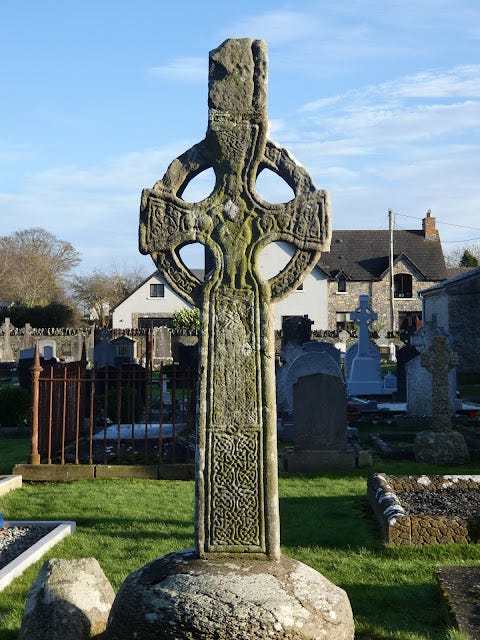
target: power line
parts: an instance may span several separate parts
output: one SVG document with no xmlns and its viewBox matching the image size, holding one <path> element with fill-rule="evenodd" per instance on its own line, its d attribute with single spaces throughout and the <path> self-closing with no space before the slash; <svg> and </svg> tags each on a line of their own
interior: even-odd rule
<svg viewBox="0 0 480 640">
<path fill-rule="evenodd" d="M 480 231 L 480 228 L 476 227 L 472 227 L 468 226 L 445 222 L 435 218 L 437 224 L 442 224 L 455 227 L 468 229 L 473 230 Z M 416 216 L 409 215 L 396 212 L 394 212 L 395 216 L 399 216 L 416 219 L 421 220 L 423 220 L 423 218 Z"/>
</svg>

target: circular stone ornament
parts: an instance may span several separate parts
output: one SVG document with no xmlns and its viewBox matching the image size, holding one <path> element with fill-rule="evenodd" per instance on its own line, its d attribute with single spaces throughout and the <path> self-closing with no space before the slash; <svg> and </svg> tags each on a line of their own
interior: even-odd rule
<svg viewBox="0 0 480 640">
<path fill-rule="evenodd" d="M 127 577 L 116 598 L 111 611 L 106 634 L 107 640 L 158 640 L 162 638 L 174 638 L 178 640 L 259 640 L 263 639 L 302 640 L 354 640 L 354 623 L 350 604 L 346 593 L 309 566 L 285 556 L 275 561 L 246 558 L 220 558 L 216 560 L 199 560 L 194 550 L 185 550 L 167 555 L 151 562 Z"/>
</svg>

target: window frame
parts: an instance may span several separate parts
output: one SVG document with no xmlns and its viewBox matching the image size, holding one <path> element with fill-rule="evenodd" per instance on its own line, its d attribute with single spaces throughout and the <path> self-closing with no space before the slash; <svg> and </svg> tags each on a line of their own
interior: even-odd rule
<svg viewBox="0 0 480 640">
<path fill-rule="evenodd" d="M 165 296 L 165 285 L 162 283 L 150 283 L 149 287 L 149 297 L 152 298 L 164 298 Z M 157 293 L 160 292 L 162 293 Z"/>
</svg>

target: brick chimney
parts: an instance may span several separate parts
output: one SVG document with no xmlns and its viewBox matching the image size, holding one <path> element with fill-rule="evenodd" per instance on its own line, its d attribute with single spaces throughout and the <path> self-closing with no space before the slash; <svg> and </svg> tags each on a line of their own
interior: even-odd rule
<svg viewBox="0 0 480 640">
<path fill-rule="evenodd" d="M 431 214 L 431 210 L 427 210 L 426 216 L 422 221 L 422 227 L 425 239 L 438 239 L 438 234 L 436 228 L 436 220 Z"/>
</svg>

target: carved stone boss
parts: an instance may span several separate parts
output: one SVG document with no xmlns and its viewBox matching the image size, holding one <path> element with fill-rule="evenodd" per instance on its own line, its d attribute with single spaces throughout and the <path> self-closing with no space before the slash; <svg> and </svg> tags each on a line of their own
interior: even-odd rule
<svg viewBox="0 0 480 640">
<path fill-rule="evenodd" d="M 189 302 L 200 307 L 202 327 L 200 340 L 198 438 L 196 469 L 196 543 L 199 556 L 205 558 L 215 554 L 245 554 L 273 558 L 280 556 L 277 469 L 273 303 L 297 288 L 330 243 L 330 210 L 327 192 L 315 188 L 309 176 L 286 151 L 267 139 L 266 89 L 267 85 L 267 55 L 265 42 L 258 40 L 228 40 L 209 54 L 209 113 L 206 137 L 172 162 L 163 178 L 142 194 L 139 239 L 140 251 L 151 255 L 157 267 L 175 291 Z M 295 246 L 295 253 L 284 269 L 268 281 L 262 279 L 257 268 L 257 259 L 262 249 L 272 241 L 286 241 Z M 285 204 L 271 204 L 260 198 L 255 189 L 257 174 L 267 168 L 281 176 L 293 190 L 295 197 Z M 181 246 L 197 241 L 210 249 L 214 266 L 207 279 L 202 283 L 182 263 L 179 254 Z M 181 199 L 188 182 L 207 168 L 213 168 L 216 180 L 212 193 L 201 202 L 190 204 Z"/>
</svg>

